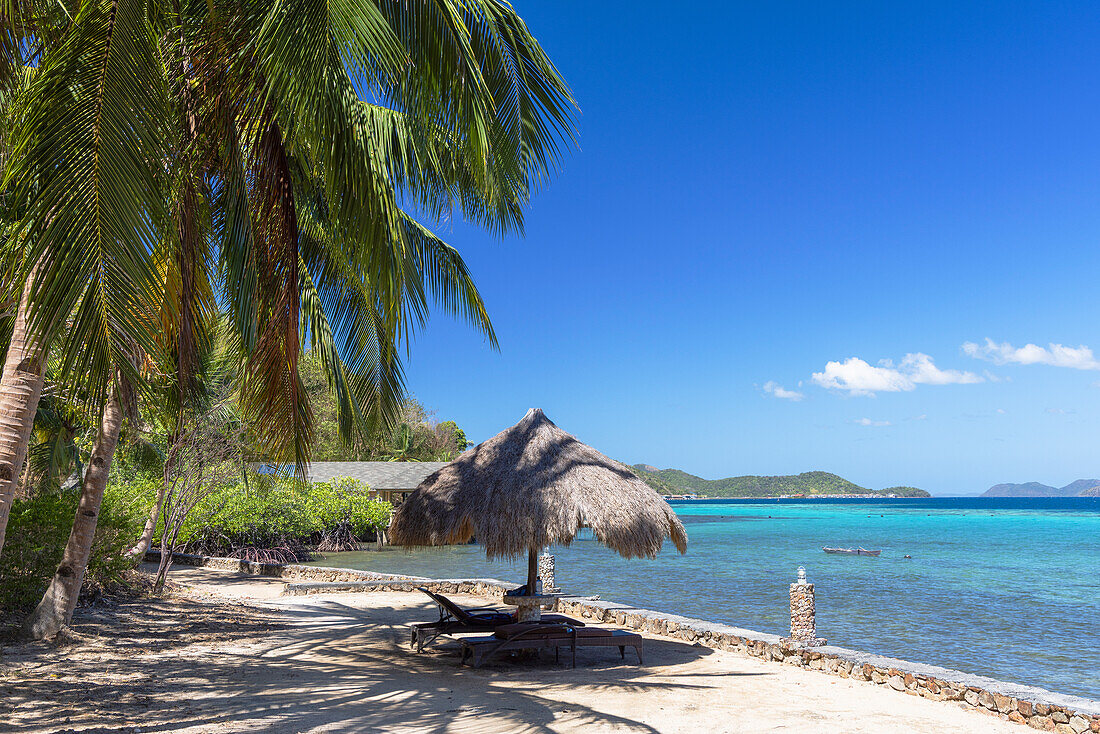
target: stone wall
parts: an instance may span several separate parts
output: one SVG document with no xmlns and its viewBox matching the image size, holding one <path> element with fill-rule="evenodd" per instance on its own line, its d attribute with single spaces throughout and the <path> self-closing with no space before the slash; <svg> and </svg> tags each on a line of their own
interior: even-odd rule
<svg viewBox="0 0 1100 734">
<path fill-rule="evenodd" d="M 864 653 L 834 646 L 807 648 L 788 646 L 777 636 L 693 619 L 633 608 L 608 602 L 563 597 L 557 605 L 559 611 L 595 621 L 613 623 L 648 633 L 667 636 L 717 649 L 733 651 L 780 663 L 816 670 L 846 678 L 887 686 L 898 691 L 935 700 L 955 701 L 992 715 L 1061 734 L 1081 734 L 1088 731 L 1100 733 L 1100 702 L 968 674 L 962 672 Z"/>
<path fill-rule="evenodd" d="M 562 595 L 555 606 L 558 612 L 591 621 L 615 624 L 645 633 L 664 636 L 715 649 L 738 652 L 780 664 L 790 665 L 890 688 L 900 692 L 939 701 L 951 701 L 997 717 L 1059 734 L 1100 733 L 1100 702 L 947 669 L 830 646 L 794 648 L 778 636 L 586 597 Z M 287 584 L 284 594 L 292 595 L 341 592 L 414 591 L 423 586 L 439 593 L 500 597 L 509 586 L 495 579 L 425 579 L 332 568 L 247 564 L 238 560 L 177 556 L 177 562 L 308 581 Z"/>
<path fill-rule="evenodd" d="M 308 566 L 295 564 L 265 564 L 249 562 L 232 558 L 211 557 L 177 553 L 173 557 L 173 564 L 218 569 L 293 580 L 306 580 L 326 583 L 341 582 L 355 582 L 389 580 L 418 580 L 419 577 L 399 575 L 340 568 Z M 145 560 L 152 563 L 160 563 L 160 550 L 152 550 L 146 553 Z"/>
</svg>

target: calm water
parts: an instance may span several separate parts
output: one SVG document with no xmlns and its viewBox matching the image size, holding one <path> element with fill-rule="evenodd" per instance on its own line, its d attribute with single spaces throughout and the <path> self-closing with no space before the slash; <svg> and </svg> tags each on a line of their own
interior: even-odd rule
<svg viewBox="0 0 1100 734">
<path fill-rule="evenodd" d="M 627 561 L 584 535 L 569 548 L 555 548 L 558 584 L 570 593 L 599 594 L 603 598 L 778 634 L 788 632 L 788 587 L 799 565 L 805 565 L 817 592 L 818 633 L 833 644 L 924 662 L 1100 699 L 1100 498 L 1044 499 L 935 498 L 922 500 L 728 501 L 673 503 L 689 532 L 689 553 L 680 557 L 669 544 L 656 560 Z M 319 564 L 437 577 L 491 577 L 522 583 L 526 563 L 488 562 L 478 545 L 432 549 L 333 554 Z M 820 548 L 827 546 L 882 548 L 880 558 L 827 555 Z"/>
</svg>

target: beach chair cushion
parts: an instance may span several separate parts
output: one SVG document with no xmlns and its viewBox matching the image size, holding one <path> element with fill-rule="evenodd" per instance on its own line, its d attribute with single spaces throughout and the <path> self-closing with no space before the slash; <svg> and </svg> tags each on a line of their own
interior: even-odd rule
<svg viewBox="0 0 1100 734">
<path fill-rule="evenodd" d="M 542 615 L 538 623 L 545 624 L 565 624 L 574 627 L 580 628 L 585 626 L 585 622 L 560 614 L 547 613 Z"/>
<path fill-rule="evenodd" d="M 545 628 L 545 634 L 548 635 L 552 634 L 559 635 L 563 634 L 561 628 L 555 625 L 546 625 L 539 622 L 526 622 L 501 625 L 494 628 L 493 636 L 502 639 L 507 639 L 521 632 L 530 630 L 529 637 L 534 637 L 541 628 Z"/>
<path fill-rule="evenodd" d="M 548 626 L 547 635 L 569 637 L 568 633 L 562 631 L 558 622 L 549 622 L 544 616 L 542 622 L 530 623 L 517 623 L 498 626 L 494 630 L 494 636 L 501 639 L 507 639 L 520 632 L 527 630 L 537 630 L 540 624 Z M 611 636 L 614 630 L 604 628 L 584 627 L 574 627 L 577 638 Z M 531 635 L 536 634 L 532 631 Z"/>
<path fill-rule="evenodd" d="M 552 648 L 557 652 L 562 647 L 571 648 L 574 668 L 577 648 L 590 647 L 618 647 L 621 657 L 625 657 L 625 647 L 633 647 L 638 656 L 639 664 L 644 664 L 643 651 L 644 641 L 641 635 L 624 630 L 599 628 L 565 629 L 561 626 L 546 625 L 545 634 L 541 634 L 537 622 L 503 626 L 509 628 L 495 630 L 492 636 L 465 637 L 461 639 L 463 665 L 469 659 L 473 667 L 479 667 L 486 660 L 499 653 L 519 650 Z"/>
<path fill-rule="evenodd" d="M 609 637 L 614 635 L 615 630 L 606 628 L 590 627 L 586 627 L 584 628 L 577 628 L 576 633 L 578 638 Z"/>
</svg>

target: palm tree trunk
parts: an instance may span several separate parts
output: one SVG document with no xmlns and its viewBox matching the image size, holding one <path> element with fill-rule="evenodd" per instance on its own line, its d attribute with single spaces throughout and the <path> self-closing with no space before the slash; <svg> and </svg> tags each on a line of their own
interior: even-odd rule
<svg viewBox="0 0 1100 734">
<path fill-rule="evenodd" d="M 104 407 L 100 426 L 83 482 L 81 495 L 72 530 L 64 551 L 63 558 L 40 603 L 25 623 L 23 629 L 26 634 L 36 639 L 41 639 L 55 635 L 71 621 L 87 566 L 96 528 L 98 517 L 121 427 L 123 414 L 119 401 L 117 385 L 113 381 Z"/>
<path fill-rule="evenodd" d="M 157 492 L 156 500 L 150 512 L 139 540 L 128 552 L 129 556 L 135 559 L 137 563 L 141 562 L 149 548 L 154 534 L 156 525 L 163 505 L 167 490 L 167 484 L 161 482 Z"/>
<path fill-rule="evenodd" d="M 26 281 L 17 311 L 11 340 L 0 381 L 0 551 L 2 551 L 11 506 L 19 484 L 43 384 L 46 360 L 43 346 L 29 328 L 29 300 L 33 281 L 38 271 L 37 266 Z"/>
</svg>

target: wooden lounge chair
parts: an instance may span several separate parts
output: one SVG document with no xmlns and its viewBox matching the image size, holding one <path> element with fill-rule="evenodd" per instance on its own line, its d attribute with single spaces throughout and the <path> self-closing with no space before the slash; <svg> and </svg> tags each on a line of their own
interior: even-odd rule
<svg viewBox="0 0 1100 734">
<path fill-rule="evenodd" d="M 633 647 L 638 655 L 639 664 L 644 664 L 642 648 L 645 640 L 640 635 L 629 631 L 595 627 L 578 627 L 567 624 L 541 624 L 521 623 L 497 627 L 491 636 L 468 637 L 462 639 L 463 650 L 462 665 L 469 658 L 473 667 L 479 667 L 484 661 L 501 652 L 532 649 L 554 649 L 557 661 L 560 647 L 571 647 L 572 667 L 576 667 L 576 647 L 619 647 L 621 658 L 625 659 L 625 647 Z"/>
<path fill-rule="evenodd" d="M 418 653 L 441 635 L 456 632 L 475 632 L 492 630 L 499 626 L 513 624 L 515 620 L 511 613 L 491 607 L 464 608 L 442 595 L 422 587 L 418 589 L 429 596 L 438 606 L 440 617 L 437 621 L 411 624 L 411 645 L 416 647 Z M 547 614 L 542 616 L 542 622 L 549 624 L 567 624 L 578 627 L 583 627 L 584 623 L 562 615 Z"/>
</svg>

